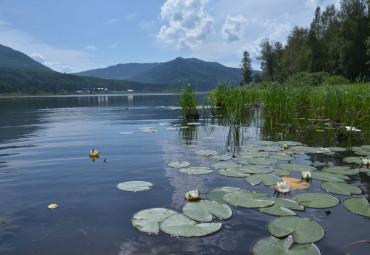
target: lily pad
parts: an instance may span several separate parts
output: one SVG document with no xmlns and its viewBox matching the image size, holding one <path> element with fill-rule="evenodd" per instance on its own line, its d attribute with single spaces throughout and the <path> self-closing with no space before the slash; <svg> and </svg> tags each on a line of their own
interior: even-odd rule
<svg viewBox="0 0 370 255">
<path fill-rule="evenodd" d="M 362 145 L 361 148 L 366 150 L 370 150 L 370 145 Z"/>
<path fill-rule="evenodd" d="M 296 172 L 309 171 L 311 172 L 316 170 L 316 168 L 312 166 L 300 164 L 279 164 L 278 168 L 279 167 L 281 169 L 292 171 Z"/>
<path fill-rule="evenodd" d="M 182 168 L 190 166 L 190 163 L 186 161 L 181 161 L 183 162 L 177 161 L 173 161 L 175 162 L 171 162 L 167 165 L 170 167 L 175 168 Z"/>
<path fill-rule="evenodd" d="M 283 145 L 294 146 L 302 145 L 302 143 L 294 141 L 278 141 L 277 143 L 283 146 Z"/>
<path fill-rule="evenodd" d="M 349 167 L 345 166 L 331 166 L 333 167 L 324 168 L 323 170 L 326 172 L 337 174 L 348 175 L 355 175 L 359 173 L 359 170 L 357 169 L 350 169 Z"/>
<path fill-rule="evenodd" d="M 342 160 L 348 163 L 353 163 L 362 164 L 362 159 L 359 157 L 347 157 Z"/>
<path fill-rule="evenodd" d="M 218 162 L 220 163 L 216 163 L 211 165 L 213 168 L 220 169 L 225 169 L 235 167 L 239 167 L 240 165 L 234 162 Z"/>
<path fill-rule="evenodd" d="M 283 151 L 284 149 L 280 147 L 274 146 L 266 146 L 258 148 L 261 150 L 259 151 L 272 152 Z"/>
<path fill-rule="evenodd" d="M 291 172 L 287 170 L 275 169 L 275 171 L 274 169 L 272 173 L 271 171 L 271 174 L 278 175 L 289 175 L 290 173 Z"/>
<path fill-rule="evenodd" d="M 254 244 L 252 251 L 254 255 L 264 255 L 268 254 L 285 255 L 321 255 L 320 251 L 317 246 L 311 243 L 304 244 L 300 244 L 296 245 L 291 248 L 293 241 L 291 237 L 284 239 L 279 239 L 275 237 L 271 236 L 269 237 L 264 237 Z"/>
<path fill-rule="evenodd" d="M 159 222 L 160 222 L 167 218 L 178 214 L 177 212 L 164 208 L 152 208 L 150 209 L 146 209 L 138 212 L 133 216 L 132 221 L 132 225 L 140 231 L 148 233 L 156 233 L 156 235 L 159 231 Z"/>
<path fill-rule="evenodd" d="M 274 155 L 270 156 L 271 159 L 284 160 L 288 160 L 286 161 L 292 160 L 296 159 L 295 158 L 291 156 L 287 155 Z"/>
<path fill-rule="evenodd" d="M 352 198 L 346 199 L 343 203 L 343 204 L 345 208 L 353 213 L 358 214 L 364 216 L 370 217 L 370 206 L 368 200 L 365 198 L 355 197 L 357 198 Z"/>
<path fill-rule="evenodd" d="M 325 208 L 332 207 L 338 205 L 339 201 L 339 199 L 330 195 L 321 193 L 302 193 L 294 195 L 290 198 L 295 201 L 306 207 L 317 208 Z"/>
<path fill-rule="evenodd" d="M 321 188 L 322 188 L 328 192 L 329 192 L 341 195 L 348 195 L 355 194 L 357 195 L 362 193 L 362 190 L 357 187 L 353 186 L 349 184 L 334 182 L 325 182 L 321 183 Z"/>
<path fill-rule="evenodd" d="M 207 195 L 210 200 L 216 201 L 222 203 L 226 202 L 223 199 L 224 195 L 228 193 L 230 193 L 235 191 L 239 191 L 241 190 L 240 188 L 225 186 L 227 187 L 218 187 L 210 190 Z"/>
<path fill-rule="evenodd" d="M 349 178 L 349 177 L 344 175 L 331 173 L 325 172 L 320 172 L 316 171 L 311 173 L 312 178 L 315 179 L 323 181 L 331 181 L 340 182 L 344 182 L 344 180 L 348 180 Z"/>
<path fill-rule="evenodd" d="M 278 160 L 270 158 L 251 158 L 247 160 L 250 163 L 256 165 L 270 165 L 275 164 L 279 161 Z"/>
<path fill-rule="evenodd" d="M 346 150 L 346 148 L 340 147 L 328 147 L 326 148 L 333 152 L 345 152 Z"/>
<path fill-rule="evenodd" d="M 160 224 L 160 228 L 163 232 L 168 234 L 172 236 L 181 237 L 194 237 L 205 236 L 216 232 L 221 229 L 222 225 L 221 223 L 200 223 L 190 219 L 183 214 L 179 214 L 167 218 L 163 220 Z"/>
<path fill-rule="evenodd" d="M 263 158 L 269 156 L 269 153 L 265 152 L 253 151 L 248 151 L 244 152 L 240 152 L 238 153 L 240 156 L 252 158 L 261 158 L 261 157 Z"/>
<path fill-rule="evenodd" d="M 291 187 L 290 188 L 291 190 L 304 189 L 308 188 L 310 185 L 310 184 L 304 181 L 301 180 L 303 179 L 288 177 L 281 177 L 281 180 L 287 182 L 287 185 Z"/>
<path fill-rule="evenodd" d="M 257 199 L 260 197 L 267 196 L 267 194 L 260 193 L 256 192 L 252 192 L 241 190 L 237 190 L 239 191 L 229 192 L 231 193 L 226 193 L 223 198 L 224 201 L 233 205 L 242 207 L 251 208 L 260 208 L 270 206 L 274 204 L 274 202 L 272 201 L 265 200 L 261 199 Z"/>
<path fill-rule="evenodd" d="M 229 219 L 232 215 L 232 211 L 229 206 L 223 203 L 219 203 L 214 201 L 204 200 L 200 200 L 202 201 L 190 202 L 186 203 L 183 208 L 182 211 L 184 215 L 193 220 L 200 222 L 210 222 L 213 220 L 214 216 L 218 218 L 225 219 Z"/>
<path fill-rule="evenodd" d="M 259 199 L 274 201 L 274 204 L 271 206 L 259 209 L 259 211 L 270 214 L 279 216 L 283 216 L 296 215 L 296 213 L 290 209 L 299 210 L 301 211 L 305 209 L 304 208 L 303 206 L 299 204 L 295 201 L 289 199 L 270 197 L 263 197 Z"/>
<path fill-rule="evenodd" d="M 310 219 L 306 218 L 302 218 L 295 216 L 287 216 L 283 217 L 277 218 L 271 221 L 268 225 L 268 229 L 271 234 L 276 237 L 282 237 L 287 236 L 291 234 L 293 238 L 293 240 L 299 244 L 310 243 L 316 242 L 324 237 L 324 229 L 316 222 Z"/>
<path fill-rule="evenodd" d="M 365 156 L 370 156 L 370 150 L 365 149 L 362 147 L 353 146 L 352 149 L 352 150 L 356 155 Z"/>
<path fill-rule="evenodd" d="M 274 169 L 266 167 L 267 166 L 259 165 L 249 165 L 247 166 L 243 166 L 243 168 L 246 173 L 257 174 L 262 174 L 271 173 Z"/>
<path fill-rule="evenodd" d="M 250 174 L 245 172 L 245 171 L 240 170 L 240 168 L 238 167 L 233 167 L 235 168 L 221 169 L 217 172 L 218 174 L 230 177 L 246 177 L 250 175 Z"/>
<path fill-rule="evenodd" d="M 117 187 L 119 189 L 124 191 L 128 191 L 133 192 L 149 190 L 150 188 L 153 184 L 149 182 L 141 181 L 130 181 L 128 182 L 123 182 L 118 184 Z"/>
<path fill-rule="evenodd" d="M 329 149 L 320 147 L 316 147 L 300 146 L 293 146 L 289 149 L 292 149 L 294 151 L 308 153 L 330 153 L 331 151 Z"/>
<path fill-rule="evenodd" d="M 199 175 L 208 174 L 213 172 L 214 171 L 207 167 L 191 167 L 189 168 L 183 168 L 179 169 L 179 171 L 180 173 L 189 174 Z"/>
<path fill-rule="evenodd" d="M 274 185 L 281 180 L 280 179 L 280 178 L 274 175 L 270 174 L 253 174 L 255 175 L 248 176 L 246 179 L 246 181 L 252 185 L 257 185 L 261 183 L 262 183 L 267 186 Z"/>
<path fill-rule="evenodd" d="M 232 159 L 232 157 L 228 155 L 216 155 L 212 157 L 213 159 L 221 161 L 226 161 Z"/>
<path fill-rule="evenodd" d="M 217 152 L 212 150 L 197 150 L 196 152 L 195 150 L 195 154 L 199 155 L 200 156 L 212 156 L 217 155 Z"/>
</svg>

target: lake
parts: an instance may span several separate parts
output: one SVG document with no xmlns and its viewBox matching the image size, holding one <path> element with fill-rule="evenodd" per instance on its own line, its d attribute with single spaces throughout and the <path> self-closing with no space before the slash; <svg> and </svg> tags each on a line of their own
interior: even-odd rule
<svg viewBox="0 0 370 255">
<path fill-rule="evenodd" d="M 250 184 L 243 178 L 234 178 L 221 175 L 213 168 L 213 173 L 202 175 L 191 175 L 179 173 L 177 169 L 167 166 L 172 161 L 188 161 L 192 166 L 209 167 L 218 161 L 209 157 L 198 156 L 194 152 L 198 150 L 214 150 L 220 155 L 237 156 L 241 145 L 248 145 L 259 140 L 272 140 L 272 134 L 266 131 L 268 124 L 262 117 L 256 118 L 255 112 L 251 112 L 243 125 L 230 127 L 225 120 L 214 118 L 202 118 L 199 125 L 188 126 L 181 120 L 176 94 L 133 94 L 129 95 L 97 95 L 0 98 L 0 241 L 0 254 L 219 254 L 250 254 L 252 246 L 263 237 L 270 236 L 266 224 L 278 217 L 260 212 L 256 209 L 243 208 L 230 205 L 234 215 L 226 220 L 215 220 L 223 224 L 221 230 L 208 236 L 187 238 L 173 237 L 162 232 L 158 234 L 148 234 L 139 231 L 131 225 L 132 216 L 141 210 L 160 207 L 180 212 L 186 202 L 184 195 L 189 190 L 199 189 L 202 198 L 207 199 L 207 192 L 216 187 L 231 186 L 275 196 L 275 189 L 268 186 Z M 296 211 L 297 215 L 314 220 L 325 229 L 325 237 L 315 243 L 323 254 L 369 254 L 369 218 L 352 213 L 343 207 L 343 201 L 350 197 L 328 193 L 340 199 L 339 205 L 330 208 L 316 209 L 306 207 L 304 211 Z M 281 160 L 271 168 L 278 168 L 279 163 L 293 163 L 310 165 L 322 170 L 326 165 L 346 165 L 359 169 L 361 165 L 344 163 L 343 158 L 350 155 L 344 151 L 332 154 L 293 153 L 294 160 Z M 368 199 L 370 186 L 369 175 L 365 172 L 360 172 L 345 182 L 363 190 L 360 196 Z M 138 192 L 125 192 L 116 188 L 117 184 L 128 181 L 148 181 L 154 185 L 150 190 Z M 335 146 L 329 140 L 320 138 L 321 132 L 299 136 L 299 142 L 312 146 Z M 303 192 L 327 193 L 320 186 L 320 181 L 314 179 L 307 191 L 293 190 L 291 195 Z M 100 150 L 100 158 L 94 161 L 88 156 L 92 148 Z M 298 137 L 287 134 L 274 140 L 290 140 Z M 298 172 L 290 172 L 289 177 L 301 178 Z M 143 132 L 142 128 L 152 127 L 156 132 Z M 52 203 L 59 205 L 54 209 L 47 208 Z"/>
</svg>

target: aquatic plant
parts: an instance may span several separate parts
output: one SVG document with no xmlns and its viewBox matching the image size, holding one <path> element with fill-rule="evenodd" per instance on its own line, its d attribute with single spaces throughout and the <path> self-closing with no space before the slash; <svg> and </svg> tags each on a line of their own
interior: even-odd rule
<svg viewBox="0 0 370 255">
<path fill-rule="evenodd" d="M 184 119 L 199 119 L 200 115 L 197 108 L 198 100 L 197 96 L 197 92 L 196 90 L 194 91 L 189 83 L 186 83 L 180 90 L 178 98 L 179 104 L 181 108 Z"/>
</svg>

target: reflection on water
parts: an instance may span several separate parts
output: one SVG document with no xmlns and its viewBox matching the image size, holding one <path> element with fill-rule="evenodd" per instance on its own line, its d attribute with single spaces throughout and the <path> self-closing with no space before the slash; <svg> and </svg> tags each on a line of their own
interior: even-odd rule
<svg viewBox="0 0 370 255">
<path fill-rule="evenodd" d="M 209 175 L 185 175 L 166 165 L 173 161 L 189 161 L 192 166 L 209 166 L 217 161 L 209 157 L 198 157 L 194 152 L 200 149 L 214 149 L 220 154 L 237 155 L 240 146 L 251 143 L 256 140 L 294 140 L 313 145 L 340 145 L 331 134 L 323 134 L 312 128 L 305 130 L 299 121 L 293 126 L 284 123 L 277 125 L 275 121 L 264 115 L 262 108 L 253 108 L 246 111 L 241 124 L 230 123 L 227 119 L 204 116 L 199 125 L 190 125 L 179 119 L 177 96 L 168 94 L 154 95 L 131 94 L 125 95 L 60 96 L 50 97 L 0 98 L 0 193 L 0 253 L 5 254 L 190 254 L 198 253 L 211 254 L 248 254 L 252 245 L 260 238 L 269 235 L 265 225 L 275 217 L 250 209 L 233 207 L 234 216 L 224 222 L 221 231 L 203 238 L 174 238 L 164 234 L 148 235 L 140 232 L 133 228 L 130 221 L 133 214 L 141 210 L 156 207 L 165 207 L 180 212 L 185 202 L 184 195 L 187 190 L 199 189 L 203 199 L 211 188 L 222 186 L 233 186 L 266 193 L 273 195 L 275 189 L 262 186 L 251 186 L 242 178 L 231 178 L 219 175 L 216 170 Z M 345 244 L 364 239 L 368 235 L 366 218 L 351 214 L 340 205 L 331 209 L 330 217 L 325 214 L 326 210 L 308 209 L 298 215 L 317 220 L 326 229 L 326 237 L 317 243 L 324 254 L 334 254 L 338 249 L 338 243 Z M 326 155 L 315 154 L 311 155 L 296 155 L 292 163 L 309 164 L 322 169 L 325 164 L 340 165 L 345 154 Z M 133 193 L 120 191 L 115 187 L 118 183 L 133 180 L 151 181 L 154 185 L 150 191 Z M 364 173 L 351 177 L 349 182 L 361 188 L 365 194 L 369 194 L 369 177 Z M 93 147 L 101 152 L 100 158 L 92 162 L 88 153 Z M 310 188 L 312 192 L 321 192 L 320 183 L 314 180 Z M 154 133 L 143 133 L 141 127 L 150 127 L 160 130 Z M 353 248 L 351 252 L 362 255 L 365 250 L 361 245 Z M 46 207 L 52 203 L 58 203 L 58 207 L 52 211 Z M 341 236 L 340 232 L 352 232 L 351 236 Z M 344 196 L 338 196 L 343 202 Z"/>
</svg>

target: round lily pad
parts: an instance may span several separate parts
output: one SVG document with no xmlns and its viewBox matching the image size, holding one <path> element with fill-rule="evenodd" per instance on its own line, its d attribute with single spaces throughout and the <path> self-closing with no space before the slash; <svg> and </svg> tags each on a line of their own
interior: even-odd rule
<svg viewBox="0 0 370 255">
<path fill-rule="evenodd" d="M 287 155 L 274 155 L 270 156 L 271 159 L 284 160 L 288 160 L 286 161 L 292 160 L 296 159 L 295 158 L 291 156 Z"/>
<path fill-rule="evenodd" d="M 257 174 L 262 174 L 271 173 L 274 169 L 266 167 L 267 166 L 261 165 L 249 165 L 247 166 L 243 166 L 243 168 L 246 173 Z"/>
<path fill-rule="evenodd" d="M 306 218 L 302 218 L 295 216 L 286 216 L 284 217 L 277 218 L 271 221 L 268 225 L 268 229 L 271 234 L 276 237 L 282 237 L 287 236 L 291 234 L 293 238 L 293 240 L 299 244 L 312 243 L 317 241 L 323 238 L 324 234 L 324 229 L 316 222 L 312 220 Z"/>
<path fill-rule="evenodd" d="M 275 164 L 279 161 L 278 160 L 270 158 L 251 158 L 247 160 L 250 163 L 256 165 L 270 165 Z"/>
<path fill-rule="evenodd" d="M 244 152 L 239 152 L 239 155 L 243 157 L 256 158 L 265 157 L 269 156 L 269 153 L 265 152 L 253 151 L 248 151 Z"/>
<path fill-rule="evenodd" d="M 355 194 L 357 195 L 362 193 L 362 190 L 356 187 L 349 184 L 334 182 L 324 182 L 322 183 L 321 184 L 321 188 L 322 188 L 328 192 L 329 192 L 341 195 L 348 195 Z"/>
<path fill-rule="evenodd" d="M 181 161 L 183 162 L 177 161 L 173 161 L 175 162 L 171 162 L 167 165 L 170 167 L 175 168 L 182 168 L 190 166 L 190 163 L 186 161 Z"/>
<path fill-rule="evenodd" d="M 262 183 L 267 186 L 274 185 L 281 180 L 280 179 L 280 178 L 274 175 L 270 174 L 253 174 L 255 175 L 251 175 L 246 178 L 246 181 L 252 185 L 257 185 L 261 183 Z"/>
<path fill-rule="evenodd" d="M 283 146 L 284 145 L 293 146 L 302 145 L 302 143 L 294 141 L 278 141 L 277 143 Z"/>
<path fill-rule="evenodd" d="M 358 214 L 364 216 L 370 217 L 370 206 L 368 200 L 365 198 L 355 197 L 357 198 L 352 198 L 346 199 L 343 203 L 343 204 L 345 208 L 353 213 Z"/>
<path fill-rule="evenodd" d="M 296 213 L 290 209 L 299 210 L 304 210 L 304 207 L 295 201 L 289 199 L 270 197 L 263 197 L 259 199 L 274 201 L 274 204 L 271 206 L 263 208 L 260 208 L 259 211 L 270 214 L 279 216 L 283 216 L 296 215 Z"/>
<path fill-rule="evenodd" d="M 362 147 L 353 146 L 352 148 L 351 148 L 353 152 L 357 155 L 364 156 L 370 156 L 370 150 L 365 149 Z"/>
<path fill-rule="evenodd" d="M 294 195 L 290 198 L 295 201 L 306 207 L 317 208 L 325 208 L 332 207 L 338 205 L 339 201 L 339 199 L 330 195 L 321 193 L 302 193 Z"/>
<path fill-rule="evenodd" d="M 149 182 L 141 181 L 131 181 L 127 182 L 118 183 L 117 188 L 124 191 L 129 191 L 133 192 L 149 190 L 152 185 L 153 187 L 153 184 Z"/>
<path fill-rule="evenodd" d="M 218 162 L 220 163 L 216 163 L 211 165 L 213 168 L 220 169 L 225 169 L 235 167 L 239 167 L 240 165 L 234 162 Z"/>
<path fill-rule="evenodd" d="M 275 171 L 274 169 L 272 173 L 271 171 L 271 174 L 278 175 L 289 175 L 290 173 L 291 172 L 287 170 L 275 169 Z"/>
<path fill-rule="evenodd" d="M 223 198 L 225 194 L 236 191 L 240 191 L 242 189 L 234 187 L 230 187 L 226 186 L 227 187 L 218 187 L 210 190 L 207 195 L 210 200 L 216 201 L 222 203 L 224 202 Z"/>
<path fill-rule="evenodd" d="M 333 167 L 324 168 L 323 170 L 326 172 L 337 174 L 348 175 L 355 175 L 359 173 L 359 170 L 357 169 L 350 169 L 350 167 L 346 166 L 331 166 Z"/>
<path fill-rule="evenodd" d="M 132 219 L 132 225 L 140 231 L 148 233 L 156 233 L 156 235 L 159 231 L 159 222 L 171 216 L 179 214 L 177 212 L 164 208 L 150 208 L 152 209 L 147 209 L 140 211 L 135 214 L 134 215 Z"/>
<path fill-rule="evenodd" d="M 289 148 L 292 149 L 294 151 L 308 153 L 328 153 L 332 152 L 330 150 L 326 148 L 316 147 L 300 146 L 293 146 Z"/>
<path fill-rule="evenodd" d="M 216 232 L 221 229 L 222 225 L 221 223 L 200 223 L 190 219 L 183 214 L 179 214 L 167 218 L 163 220 L 160 224 L 160 230 L 172 236 L 181 237 L 194 237 L 205 236 Z"/>
<path fill-rule="evenodd" d="M 362 164 L 362 159 L 359 157 L 347 157 L 342 160 L 348 163 L 353 163 Z"/>
<path fill-rule="evenodd" d="M 238 167 L 233 167 L 235 168 L 221 169 L 217 172 L 218 174 L 230 177 L 246 177 L 250 175 L 250 174 L 245 172 L 245 171 L 240 170 L 240 168 Z"/>
<path fill-rule="evenodd" d="M 219 203 L 215 201 L 203 200 L 199 201 L 186 203 L 183 208 L 182 211 L 184 215 L 193 220 L 200 222 L 210 222 L 213 220 L 214 216 L 218 218 L 225 219 L 229 219 L 232 215 L 232 211 L 230 207 L 223 203 Z"/>
<path fill-rule="evenodd" d="M 340 147 L 328 147 L 326 148 L 333 152 L 345 152 L 346 150 L 346 148 Z"/>
<path fill-rule="evenodd" d="M 292 238 L 289 237 L 285 239 L 279 239 L 275 237 L 271 236 L 269 237 L 264 237 L 254 244 L 252 251 L 254 255 L 265 255 L 269 254 L 284 255 L 321 255 L 320 251 L 317 246 L 311 243 L 303 244 L 299 244 L 292 247 L 293 242 Z"/>
<path fill-rule="evenodd" d="M 311 172 L 316 170 L 316 168 L 312 166 L 300 164 L 279 164 L 278 166 L 280 169 L 292 171 L 296 172 L 309 171 Z"/>
<path fill-rule="evenodd" d="M 183 168 L 179 169 L 179 171 L 180 173 L 189 174 L 199 175 L 208 174 L 213 172 L 214 171 L 207 167 L 191 167 L 189 168 Z"/>
<path fill-rule="evenodd" d="M 226 161 L 232 159 L 232 157 L 228 155 L 216 155 L 212 157 L 213 159 L 221 161 Z"/>
<path fill-rule="evenodd" d="M 199 155 L 200 156 L 212 156 L 217 155 L 217 152 L 212 150 L 197 150 L 196 152 L 195 150 L 195 154 Z"/>
<path fill-rule="evenodd" d="M 231 193 L 226 193 L 223 198 L 224 201 L 233 205 L 242 207 L 251 208 L 260 208 L 270 206 L 274 204 L 274 202 L 272 201 L 265 200 L 261 199 L 257 199 L 260 197 L 267 196 L 267 194 L 238 190 L 240 191 L 229 192 Z"/>
<path fill-rule="evenodd" d="M 349 179 L 349 177 L 344 175 L 331 173 L 325 172 L 320 172 L 316 171 L 311 173 L 312 178 L 315 179 L 323 181 L 330 181 L 341 182 L 345 182 L 343 181 Z"/>
<path fill-rule="evenodd" d="M 363 145 L 360 147 L 366 150 L 370 150 L 370 145 Z"/>
</svg>

